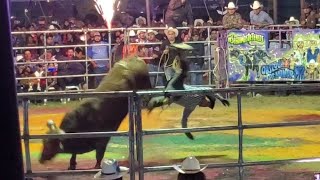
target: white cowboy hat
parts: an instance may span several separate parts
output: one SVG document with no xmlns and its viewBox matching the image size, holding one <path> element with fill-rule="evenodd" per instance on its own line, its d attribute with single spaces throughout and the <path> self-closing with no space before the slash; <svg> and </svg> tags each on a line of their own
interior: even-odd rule
<svg viewBox="0 0 320 180">
<path fill-rule="evenodd" d="M 167 28 L 169 29 L 164 30 L 164 31 L 166 35 L 167 36 L 168 36 L 168 32 L 173 31 L 175 33 L 175 37 L 177 37 L 179 33 L 177 29 L 172 27 Z"/>
<path fill-rule="evenodd" d="M 289 19 L 290 20 L 285 21 L 286 24 L 290 24 L 291 23 L 295 24 L 299 24 L 299 20 L 295 19 L 292 15 Z"/>
<path fill-rule="evenodd" d="M 235 4 L 234 2 L 230 2 L 229 1 L 228 6 L 225 7 L 225 9 L 237 9 L 238 8 Z"/>
<path fill-rule="evenodd" d="M 174 43 L 172 44 L 171 45 L 171 46 L 177 48 L 178 49 L 191 50 L 195 49 L 190 45 L 185 43 Z"/>
<path fill-rule="evenodd" d="M 198 23 L 202 24 L 200 25 L 203 26 L 204 22 L 204 20 L 200 19 L 196 19 L 194 22 L 194 26 L 197 26 Z"/>
<path fill-rule="evenodd" d="M 156 35 L 159 33 L 157 31 L 150 29 L 146 32 L 149 34 L 150 33 L 154 33 L 152 34 Z"/>
<path fill-rule="evenodd" d="M 264 6 L 258 1 L 254 1 L 252 5 L 249 6 L 254 10 L 258 9 Z"/>
<path fill-rule="evenodd" d="M 136 17 L 136 23 L 138 26 L 138 22 L 140 19 L 143 20 L 144 24 L 146 24 L 146 18 L 145 18 L 141 16 L 140 15 L 137 19 Z"/>
<path fill-rule="evenodd" d="M 183 174 L 194 174 L 202 171 L 207 168 L 207 165 L 205 165 L 205 166 L 201 168 L 200 165 L 199 161 L 194 157 L 192 156 L 193 157 L 188 157 L 182 162 L 181 167 L 181 169 L 178 165 L 174 165 L 173 168 L 179 172 Z"/>
<path fill-rule="evenodd" d="M 129 169 L 130 168 L 123 167 L 118 165 L 118 163 L 116 160 L 112 159 L 113 160 L 104 160 L 102 164 L 102 169 L 98 173 L 94 175 L 94 179 L 112 180 L 117 179 L 121 177 L 125 174 L 128 173 Z"/>
<path fill-rule="evenodd" d="M 129 36 L 132 37 L 136 35 L 134 30 L 130 30 L 129 32 Z"/>
<path fill-rule="evenodd" d="M 138 30 L 137 32 L 137 36 L 138 35 L 143 32 L 146 33 L 148 31 L 144 30 Z"/>
</svg>

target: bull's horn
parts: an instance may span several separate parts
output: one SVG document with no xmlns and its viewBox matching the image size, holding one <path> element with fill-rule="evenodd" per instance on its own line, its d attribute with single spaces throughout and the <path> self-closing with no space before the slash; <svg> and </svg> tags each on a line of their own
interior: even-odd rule
<svg viewBox="0 0 320 180">
<path fill-rule="evenodd" d="M 48 120 L 47 125 L 50 131 L 54 131 L 57 130 L 56 126 L 53 120 L 49 119 L 51 120 Z"/>
</svg>

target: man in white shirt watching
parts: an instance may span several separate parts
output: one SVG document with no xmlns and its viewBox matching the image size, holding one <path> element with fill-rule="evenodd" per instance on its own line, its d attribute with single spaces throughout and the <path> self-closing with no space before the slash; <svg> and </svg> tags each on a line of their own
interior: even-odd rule
<svg viewBox="0 0 320 180">
<path fill-rule="evenodd" d="M 270 16 L 269 15 L 269 14 L 262 10 L 263 5 L 258 1 L 253 1 L 255 2 L 251 5 L 249 6 L 253 9 L 250 13 L 250 20 L 251 24 L 256 26 L 260 28 L 263 27 L 274 24 L 274 22 Z"/>
</svg>

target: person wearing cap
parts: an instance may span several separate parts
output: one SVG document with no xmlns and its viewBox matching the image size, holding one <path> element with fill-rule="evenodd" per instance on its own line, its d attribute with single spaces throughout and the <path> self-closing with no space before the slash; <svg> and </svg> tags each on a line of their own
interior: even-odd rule
<svg viewBox="0 0 320 180">
<path fill-rule="evenodd" d="M 178 165 L 174 165 L 173 167 L 177 172 L 178 170 L 178 175 L 177 180 L 206 180 L 206 176 L 203 172 L 207 167 L 207 165 L 202 166 L 196 158 L 197 157 L 191 156 L 189 157 L 187 157 L 182 163 L 180 167 Z"/>
<path fill-rule="evenodd" d="M 164 82 L 163 75 L 158 73 L 160 72 L 158 71 L 163 71 L 162 64 L 160 64 L 160 59 L 161 55 L 160 46 L 159 44 L 149 44 L 145 46 L 147 47 L 149 54 L 148 52 L 149 59 L 145 62 L 148 64 L 149 72 L 157 72 L 157 74 L 150 74 L 150 79 L 152 87 L 161 86 L 163 86 Z M 147 31 L 148 35 L 148 43 L 156 43 L 160 41 L 156 38 L 156 35 L 159 33 L 156 31 L 151 29 Z"/>
<path fill-rule="evenodd" d="M 93 73 L 96 74 L 103 74 L 108 72 L 110 67 L 110 60 L 109 56 L 108 45 L 102 45 L 100 46 L 89 46 L 87 52 L 88 57 L 92 60 L 91 61 L 93 69 Z M 93 36 L 94 36 L 93 40 L 95 41 L 91 44 L 106 44 L 107 42 L 102 41 L 102 38 L 100 32 L 95 32 Z M 99 76 L 95 76 L 95 87 L 97 87 L 100 83 L 104 76 L 98 75 Z"/>
<path fill-rule="evenodd" d="M 258 1 L 254 1 L 252 5 L 250 5 L 250 6 L 252 10 L 250 13 L 250 23 L 259 27 L 262 27 L 274 24 L 274 22 L 270 16 L 269 14 L 262 10 L 263 5 Z"/>
<path fill-rule="evenodd" d="M 312 29 L 316 28 L 317 19 L 320 18 L 320 15 L 316 13 L 313 9 L 312 5 L 307 3 L 305 3 L 302 7 L 302 11 L 300 19 L 301 24 L 304 28 L 308 28 Z"/>
<path fill-rule="evenodd" d="M 239 8 L 233 3 L 235 2 L 229 2 L 227 7 L 224 8 L 227 10 L 227 15 L 226 13 L 223 17 L 222 23 L 224 28 L 229 29 L 241 29 L 243 27 L 242 23 L 242 19 L 240 14 L 235 11 Z"/>
<path fill-rule="evenodd" d="M 101 180 L 122 180 L 124 175 L 127 174 L 128 174 L 129 168 L 121 166 L 119 166 L 118 162 L 114 159 L 107 159 L 102 162 L 101 170 L 97 173 L 94 175 L 94 179 Z"/>
<path fill-rule="evenodd" d="M 166 24 L 170 27 L 182 27 L 182 24 L 184 20 L 188 20 L 187 21 L 188 26 L 192 27 L 193 25 L 193 17 L 192 8 L 190 3 L 189 0 L 170 0 L 167 10 L 165 14 L 165 24 Z"/>
</svg>

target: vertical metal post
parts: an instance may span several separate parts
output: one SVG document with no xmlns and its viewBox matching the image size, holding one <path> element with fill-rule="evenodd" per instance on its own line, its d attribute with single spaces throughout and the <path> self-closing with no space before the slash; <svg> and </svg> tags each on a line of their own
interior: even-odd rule
<svg viewBox="0 0 320 180">
<path fill-rule="evenodd" d="M 277 24 L 278 20 L 278 0 L 273 0 L 273 15 L 274 23 Z"/>
<path fill-rule="evenodd" d="M 24 127 L 23 131 L 24 141 L 25 150 L 26 164 L 26 173 L 32 173 L 31 162 L 30 152 L 29 135 L 29 125 L 28 112 L 29 104 L 28 99 L 23 99 L 23 117 Z"/>
<path fill-rule="evenodd" d="M 109 43 L 108 54 L 109 58 L 108 56 L 109 60 L 109 69 L 111 69 L 112 65 L 112 33 L 111 35 L 112 31 L 110 29 L 108 32 L 108 39 Z"/>
<path fill-rule="evenodd" d="M 239 179 L 242 180 L 243 180 L 244 176 L 243 178 L 244 171 L 243 166 L 243 132 L 242 115 L 242 107 L 241 98 L 241 94 L 239 91 L 237 94 L 237 102 L 238 118 L 238 122 L 239 140 L 239 155 L 238 159 L 239 169 Z"/>
<path fill-rule="evenodd" d="M 88 60 L 89 62 L 88 58 L 88 54 L 87 56 L 88 52 L 88 48 L 87 35 L 87 31 L 84 31 L 84 35 L 85 51 L 85 59 L 86 69 L 85 67 L 86 72 L 85 75 L 86 73 L 85 79 L 86 77 L 86 81 L 87 89 L 86 87 L 85 91 L 89 89 L 89 83 L 88 68 Z"/>
<path fill-rule="evenodd" d="M 140 97 L 136 95 L 134 98 L 135 106 L 135 118 L 136 136 L 136 147 L 138 166 L 139 180 L 144 180 L 144 174 L 143 149 L 143 138 L 142 125 L 141 110 L 140 106 L 141 108 L 140 102 L 141 104 Z"/>
<path fill-rule="evenodd" d="M 208 65 L 209 65 L 208 68 L 209 72 L 208 73 L 208 85 L 212 85 L 212 78 L 212 74 L 215 74 L 213 70 L 215 69 L 213 68 L 212 67 L 212 60 L 211 45 L 212 47 L 211 39 L 210 34 L 211 36 L 210 29 L 211 31 L 210 27 L 207 28 L 208 36 L 208 41 L 207 43 L 209 56 Z M 213 77 L 216 78 L 214 75 Z"/>
<path fill-rule="evenodd" d="M 19 118 L 17 100 L 17 88 L 15 74 L 15 64 L 13 54 L 11 36 L 10 12 L 11 0 L 0 0 L 0 22 L 1 26 L 0 31 L 1 46 L 0 51 L 1 57 L 0 76 L 0 80 L 2 84 L 0 87 L 0 100 L 1 98 L 0 104 L 1 108 L 0 109 L 1 118 L 0 125 L 2 128 L 0 132 L 1 139 L 1 143 L 4 145 L 0 154 L 0 160 L 1 167 L 0 179 L 12 180 L 15 179 L 20 180 L 24 179 L 23 166 L 23 161 L 21 145 L 21 138 L 19 122 Z"/>
<path fill-rule="evenodd" d="M 150 27 L 151 27 L 151 20 L 150 15 L 151 17 L 150 12 L 150 4 L 149 0 L 146 0 L 146 10 L 147 22 L 147 26 Z"/>
<path fill-rule="evenodd" d="M 130 173 L 130 180 L 135 180 L 135 151 L 134 130 L 134 100 L 132 95 L 129 95 L 128 100 L 129 119 L 129 159 L 130 159 L 129 163 Z"/>
</svg>

